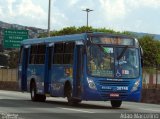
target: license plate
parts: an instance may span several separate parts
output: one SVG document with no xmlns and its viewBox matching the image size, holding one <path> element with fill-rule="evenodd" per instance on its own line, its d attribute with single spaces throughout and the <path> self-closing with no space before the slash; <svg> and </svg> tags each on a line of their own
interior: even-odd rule
<svg viewBox="0 0 160 119">
<path fill-rule="evenodd" d="M 111 92 L 110 97 L 119 97 L 119 94 L 117 93 L 112 93 Z"/>
</svg>

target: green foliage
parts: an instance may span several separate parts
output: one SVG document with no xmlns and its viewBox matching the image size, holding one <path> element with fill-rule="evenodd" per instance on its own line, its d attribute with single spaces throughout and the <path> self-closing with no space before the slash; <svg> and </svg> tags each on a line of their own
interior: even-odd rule
<svg viewBox="0 0 160 119">
<path fill-rule="evenodd" d="M 87 32 L 99 32 L 110 33 L 115 34 L 113 33 L 118 34 L 123 34 L 133 36 L 133 34 L 129 32 L 126 31 L 122 32 L 115 31 L 111 29 L 101 28 L 92 28 L 91 26 L 87 27 L 88 26 L 77 27 L 73 26 L 71 27 L 66 27 L 58 31 L 52 31 L 50 32 L 51 36 L 67 35 L 72 34 L 77 34 Z M 39 35 L 39 38 L 46 37 L 47 37 L 47 33 L 43 33 Z"/>
<path fill-rule="evenodd" d="M 144 36 L 140 38 L 139 39 L 140 44 L 143 50 L 143 54 L 144 52 L 143 56 L 144 66 L 157 66 L 155 65 L 160 64 L 160 53 L 159 55 L 160 49 L 160 42 L 158 40 L 154 40 L 154 38 L 155 37 L 151 36 L 145 35 L 147 36 Z"/>
<path fill-rule="evenodd" d="M 42 38 L 47 37 L 47 33 L 43 33 L 39 34 L 38 38 Z"/>
<path fill-rule="evenodd" d="M 10 52 L 9 53 L 9 67 L 12 68 L 16 68 L 18 65 L 18 51 L 12 51 Z"/>
<path fill-rule="evenodd" d="M 160 42 L 158 40 L 154 40 L 154 37 L 152 36 L 147 35 L 145 36 L 144 36 L 140 38 L 139 37 L 139 41 L 144 53 L 143 56 L 144 66 L 151 67 L 156 66 L 154 65 L 160 64 Z M 136 37 L 133 33 L 125 31 L 123 32 L 118 32 L 111 29 L 101 28 L 94 28 L 85 26 L 79 27 L 78 28 L 74 26 L 72 27 L 67 27 L 62 29 L 58 31 L 51 31 L 51 36 L 57 36 L 62 35 L 75 34 L 87 32 L 100 32 L 116 34 L 122 34 L 129 35 L 135 37 Z M 44 34 L 40 34 L 40 37 L 47 37 L 47 33 L 42 33 Z"/>
</svg>

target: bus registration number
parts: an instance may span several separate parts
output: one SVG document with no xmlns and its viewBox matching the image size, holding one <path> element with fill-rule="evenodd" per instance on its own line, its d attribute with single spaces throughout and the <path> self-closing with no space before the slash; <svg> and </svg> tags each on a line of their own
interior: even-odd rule
<svg viewBox="0 0 160 119">
<path fill-rule="evenodd" d="M 117 93 L 112 93 L 111 92 L 110 97 L 119 97 L 119 94 Z"/>
</svg>

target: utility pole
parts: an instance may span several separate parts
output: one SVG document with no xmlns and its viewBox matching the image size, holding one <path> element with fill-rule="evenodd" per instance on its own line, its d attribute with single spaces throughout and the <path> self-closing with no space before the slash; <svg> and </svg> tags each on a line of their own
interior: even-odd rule
<svg viewBox="0 0 160 119">
<path fill-rule="evenodd" d="M 51 0 L 49 0 L 48 15 L 48 37 L 50 37 L 50 14 L 51 4 Z"/>
<path fill-rule="evenodd" d="M 88 13 L 92 11 L 94 11 L 88 8 L 84 9 L 86 10 L 82 10 L 85 11 L 87 14 L 87 28 L 88 26 Z"/>
</svg>

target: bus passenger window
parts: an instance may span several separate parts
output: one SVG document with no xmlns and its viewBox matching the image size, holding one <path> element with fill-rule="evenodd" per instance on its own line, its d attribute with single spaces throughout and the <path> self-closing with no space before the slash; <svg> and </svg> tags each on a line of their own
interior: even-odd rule
<svg viewBox="0 0 160 119">
<path fill-rule="evenodd" d="M 44 64 L 45 60 L 45 55 L 46 45 L 42 44 L 40 44 L 39 46 L 38 44 L 37 54 L 36 55 L 36 59 L 35 63 L 38 64 Z"/>
<path fill-rule="evenodd" d="M 73 57 L 74 47 L 75 43 L 73 42 L 69 42 L 67 43 L 59 43 L 55 44 L 54 49 L 53 60 L 53 64 L 73 64 Z"/>
<path fill-rule="evenodd" d="M 30 55 L 29 64 L 34 64 L 35 62 L 35 58 L 37 49 L 37 45 L 33 45 L 31 46 Z"/>
<path fill-rule="evenodd" d="M 73 59 L 74 45 L 75 45 L 74 42 L 67 42 L 69 43 L 65 43 L 64 52 L 64 64 L 73 64 Z"/>
<path fill-rule="evenodd" d="M 53 64 L 63 64 L 63 55 L 64 43 L 57 43 L 54 45 L 54 49 L 53 60 Z"/>
</svg>

